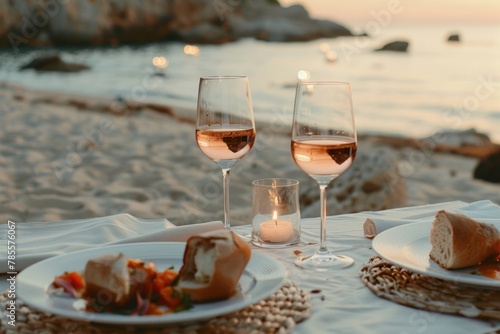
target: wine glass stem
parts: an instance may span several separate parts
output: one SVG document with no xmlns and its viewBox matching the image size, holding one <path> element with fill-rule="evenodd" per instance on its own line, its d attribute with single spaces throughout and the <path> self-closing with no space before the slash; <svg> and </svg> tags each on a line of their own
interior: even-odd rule
<svg viewBox="0 0 500 334">
<path fill-rule="evenodd" d="M 227 229 L 231 228 L 230 227 L 229 206 L 229 187 L 230 169 L 228 168 L 224 168 L 222 169 L 223 177 L 223 187 L 224 209 L 224 227 Z"/>
<path fill-rule="evenodd" d="M 328 250 L 326 244 L 326 191 L 327 185 L 321 184 L 319 185 L 320 189 L 320 199 L 321 211 L 320 215 L 321 217 L 320 242 L 320 246 L 318 252 L 323 253 L 328 252 Z"/>
</svg>

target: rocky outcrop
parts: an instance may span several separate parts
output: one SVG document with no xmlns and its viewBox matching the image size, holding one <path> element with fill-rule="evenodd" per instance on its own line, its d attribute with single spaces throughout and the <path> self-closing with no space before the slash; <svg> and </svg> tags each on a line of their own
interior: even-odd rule
<svg viewBox="0 0 500 334">
<path fill-rule="evenodd" d="M 84 0 L 42 0 L 38 1 L 22 0 L 11 1 L 0 0 L 0 46 L 11 46 L 15 49 L 25 45 L 53 44 L 58 45 L 78 44 L 101 45 L 115 45 L 121 43 L 141 43 L 171 39 L 181 40 L 191 43 L 222 43 L 246 37 L 253 37 L 268 41 L 302 41 L 325 37 L 350 36 L 351 32 L 345 27 L 330 21 L 312 19 L 304 8 L 300 4 L 282 8 L 277 2 L 268 0 L 235 1 L 215 0 L 150 0 L 146 1 L 132 0 L 104 0 L 100 1 Z"/>
<path fill-rule="evenodd" d="M 500 151 L 492 154 L 481 160 L 475 168 L 473 174 L 474 178 L 494 183 L 500 183 Z"/>
<path fill-rule="evenodd" d="M 358 212 L 362 211 L 379 210 L 400 207 L 405 205 L 407 198 L 407 186 L 404 179 L 399 172 L 398 161 L 394 153 L 390 150 L 376 149 L 364 150 L 371 153 L 358 152 L 353 164 L 350 168 L 329 185 L 327 199 L 328 214 Z M 319 211 L 319 196 L 316 184 L 314 189 L 304 191 L 301 198 L 302 214 L 305 216 L 316 216 Z"/>
<path fill-rule="evenodd" d="M 460 35 L 458 34 L 453 34 L 449 35 L 449 36 L 447 40 L 449 42 L 460 42 Z"/>
<path fill-rule="evenodd" d="M 231 27 L 231 35 L 236 38 L 245 37 L 255 37 L 261 40 L 285 42 L 290 41 L 303 41 L 326 37 L 348 36 L 352 35 L 348 29 L 336 23 L 330 21 L 311 19 L 307 11 L 300 5 L 295 5 L 285 8 L 278 5 L 273 5 L 269 6 L 267 2 L 257 1 L 244 1 L 239 9 L 239 15 L 232 15 L 227 18 Z"/>
<path fill-rule="evenodd" d="M 55 54 L 56 55 L 51 55 L 39 57 L 34 59 L 28 63 L 20 67 L 20 70 L 31 69 L 38 71 L 42 71 L 47 72 L 47 71 L 58 72 L 78 72 L 90 69 L 90 67 L 86 65 L 82 64 L 69 63 L 61 59 L 59 55 Z"/>
<path fill-rule="evenodd" d="M 379 145 L 382 144 L 398 148 L 410 147 L 415 148 L 427 153 L 432 152 L 438 152 L 455 154 L 459 155 L 479 158 L 483 158 L 499 151 L 500 151 L 500 144 L 493 143 L 486 134 L 478 132 L 474 129 L 451 131 L 445 131 L 439 132 L 429 137 L 418 139 L 404 137 L 377 135 L 378 136 L 362 135 L 357 137 Z"/>
<path fill-rule="evenodd" d="M 408 47 L 410 42 L 401 40 L 399 41 L 395 41 L 388 43 L 382 47 L 378 49 L 374 50 L 377 51 L 390 51 L 403 52 L 407 52 Z"/>
</svg>

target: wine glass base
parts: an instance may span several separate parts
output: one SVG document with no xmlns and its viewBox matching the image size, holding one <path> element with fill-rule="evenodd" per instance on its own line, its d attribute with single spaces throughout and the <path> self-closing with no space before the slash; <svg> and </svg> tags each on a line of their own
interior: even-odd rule
<svg viewBox="0 0 500 334">
<path fill-rule="evenodd" d="M 319 271 L 325 271 L 348 267 L 354 263 L 354 260 L 350 257 L 343 255 L 335 255 L 329 252 L 316 252 L 315 254 L 307 256 L 301 256 L 295 259 L 294 263 L 299 267 Z"/>
</svg>

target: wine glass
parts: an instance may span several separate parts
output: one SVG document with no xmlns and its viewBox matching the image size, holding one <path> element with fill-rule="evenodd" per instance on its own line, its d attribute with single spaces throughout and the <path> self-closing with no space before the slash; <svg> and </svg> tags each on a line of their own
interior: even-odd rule
<svg viewBox="0 0 500 334">
<path fill-rule="evenodd" d="M 217 163 L 222 170 L 223 175 L 224 221 L 225 228 L 230 228 L 229 205 L 229 179 L 231 167 L 249 152 L 255 141 L 256 136 L 252 103 L 248 78 L 244 76 L 219 76 L 215 77 L 200 77 L 198 96 L 196 128 L 196 142 L 203 153 Z"/>
<path fill-rule="evenodd" d="M 330 182 L 346 170 L 352 163 L 355 157 L 357 149 L 357 138 L 354 119 L 350 84 L 338 82 L 304 82 L 297 85 L 293 117 L 291 148 L 292 156 L 299 168 L 310 176 L 318 183 L 320 190 L 321 214 L 320 243 L 319 249 L 313 255 L 297 257 L 295 264 L 301 267 L 322 271 L 350 266 L 354 263 L 353 259 L 347 256 L 334 254 L 326 245 L 326 189 Z"/>
</svg>

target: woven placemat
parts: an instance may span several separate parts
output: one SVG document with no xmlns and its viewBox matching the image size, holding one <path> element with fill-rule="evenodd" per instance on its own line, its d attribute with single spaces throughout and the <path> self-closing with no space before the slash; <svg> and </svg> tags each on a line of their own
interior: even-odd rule
<svg viewBox="0 0 500 334">
<path fill-rule="evenodd" d="M 376 295 L 403 305 L 425 310 L 459 315 L 469 317 L 500 319 L 500 290 L 483 289 L 474 287 L 456 284 L 452 282 L 425 276 L 400 268 L 389 263 L 375 255 L 363 267 L 360 272 L 361 279 L 366 286 Z"/>
<path fill-rule="evenodd" d="M 9 301 L 6 290 L 0 297 L 1 325 L 0 333 L 33 333 L 42 334 L 63 333 L 67 334 L 136 333 L 163 333 L 194 334 L 198 333 L 257 334 L 262 333 L 271 334 L 275 333 L 284 334 L 293 332 L 296 324 L 308 318 L 311 312 L 311 306 L 309 294 L 296 286 L 293 282 L 287 280 L 281 289 L 265 300 L 239 311 L 226 315 L 214 318 L 204 323 L 198 323 L 180 327 L 155 327 L 141 328 L 129 326 L 125 327 L 108 326 L 82 321 L 72 320 L 37 311 L 27 306 L 20 301 L 16 301 L 16 327 L 7 326 L 7 321 L 5 314 Z"/>
</svg>

